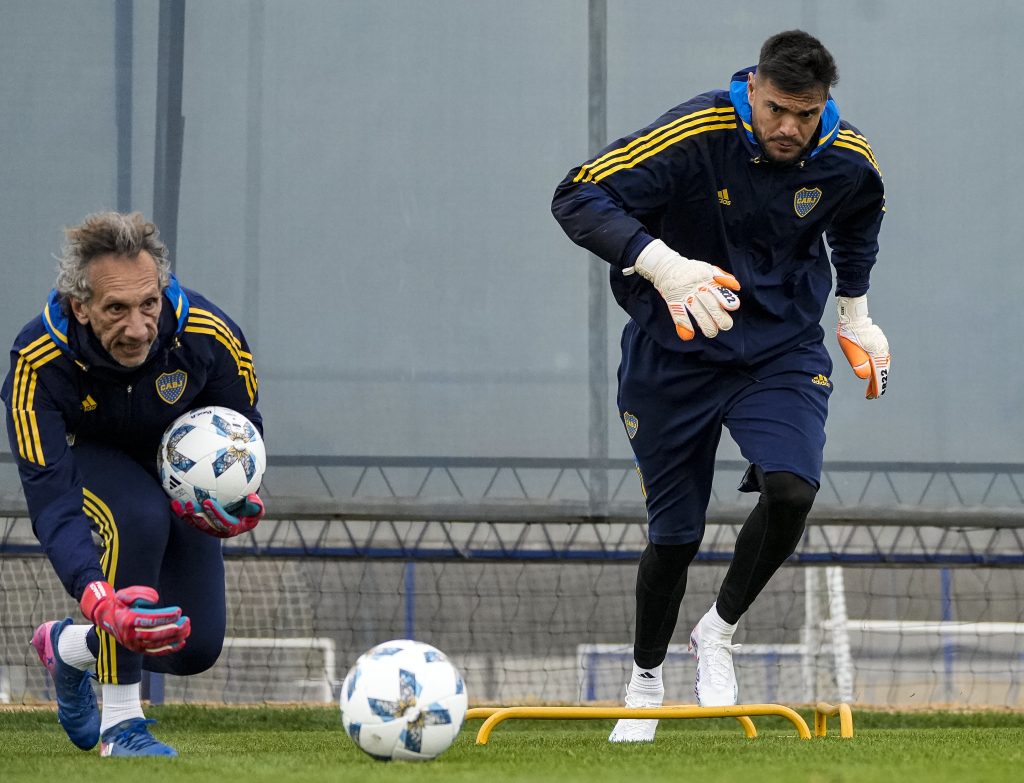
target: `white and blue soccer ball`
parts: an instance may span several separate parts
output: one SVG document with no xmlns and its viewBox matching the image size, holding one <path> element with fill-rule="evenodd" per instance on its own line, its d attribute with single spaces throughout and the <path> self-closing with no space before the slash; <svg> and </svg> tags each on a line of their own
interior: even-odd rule
<svg viewBox="0 0 1024 783">
<path fill-rule="evenodd" d="M 378 760 L 430 760 L 444 752 L 454 741 L 464 722 L 468 699 L 463 677 L 443 652 L 428 644 L 411 640 L 393 640 L 376 646 L 359 657 L 342 684 L 340 699 L 342 722 L 346 733 L 361 750 Z"/>
<path fill-rule="evenodd" d="M 184 504 L 191 502 L 196 510 L 202 511 L 202 500 L 214 499 L 227 509 L 259 489 L 266 466 L 265 445 L 259 432 L 249 419 L 234 410 L 218 406 L 193 409 L 178 418 L 166 429 L 161 441 L 157 460 L 161 484 L 168 495 Z"/>
</svg>

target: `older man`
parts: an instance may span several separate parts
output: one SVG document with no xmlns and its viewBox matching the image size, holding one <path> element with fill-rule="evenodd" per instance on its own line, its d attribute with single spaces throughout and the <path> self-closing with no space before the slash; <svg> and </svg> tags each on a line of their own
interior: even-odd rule
<svg viewBox="0 0 1024 783">
<path fill-rule="evenodd" d="M 252 357 L 240 329 L 221 310 L 197 293 L 181 287 L 173 275 L 156 227 L 140 215 L 109 212 L 89 216 L 67 231 L 56 284 L 40 314 L 23 327 L 11 350 L 11 367 L 2 389 L 11 448 L 16 458 L 34 530 L 63 586 L 79 603 L 87 622 L 75 625 L 70 618 L 45 622 L 37 628 L 31 643 L 54 680 L 60 721 L 72 742 L 86 751 L 100 742 L 102 756 L 175 756 L 177 751 L 153 737 L 140 705 L 141 670 L 187 675 L 207 670 L 220 654 L 226 626 L 223 561 L 219 539 L 251 530 L 265 513 L 256 493 L 228 511 L 212 500 L 199 509 L 170 504 L 156 473 L 157 445 L 168 423 L 192 408 L 216 404 L 242 412 L 262 431 Z M 102 684 L 102 715 L 92 685 L 94 677 Z"/>
</svg>

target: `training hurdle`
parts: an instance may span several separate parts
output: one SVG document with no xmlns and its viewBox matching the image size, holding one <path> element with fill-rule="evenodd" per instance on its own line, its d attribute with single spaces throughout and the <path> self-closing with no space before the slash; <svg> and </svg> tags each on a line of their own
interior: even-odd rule
<svg viewBox="0 0 1024 783">
<path fill-rule="evenodd" d="M 825 737 L 827 732 L 827 718 L 831 716 L 838 716 L 840 723 L 840 737 L 848 739 L 854 736 L 852 711 L 849 705 L 844 703 L 833 705 L 823 702 L 816 702 L 814 717 L 814 728 L 816 737 Z"/>
<path fill-rule="evenodd" d="M 692 705 L 667 706 L 651 708 L 599 707 L 537 707 L 519 706 L 474 708 L 467 710 L 466 719 L 485 719 L 476 736 L 476 744 L 487 744 L 493 729 L 503 721 L 514 718 L 550 720 L 603 719 L 669 719 L 692 718 L 734 718 L 741 724 L 747 738 L 755 738 L 758 734 L 750 717 L 771 716 L 784 717 L 792 723 L 801 739 L 811 739 L 811 733 L 804 719 L 791 708 L 774 704 L 749 704 L 720 707 L 701 707 Z M 817 711 L 815 721 L 817 727 Z"/>
</svg>

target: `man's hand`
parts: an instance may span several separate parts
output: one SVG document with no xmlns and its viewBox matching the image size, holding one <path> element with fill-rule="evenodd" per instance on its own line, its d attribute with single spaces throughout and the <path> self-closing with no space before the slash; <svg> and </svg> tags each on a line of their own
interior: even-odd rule
<svg viewBox="0 0 1024 783">
<path fill-rule="evenodd" d="M 151 655 L 165 655 L 181 649 L 190 633 L 190 619 L 182 616 L 180 607 L 158 607 L 159 595 L 155 589 L 142 586 L 132 586 L 115 591 L 109 583 L 97 580 L 88 584 L 80 602 L 81 609 L 86 617 L 97 626 L 111 634 L 118 644 L 130 650 Z"/>
<path fill-rule="evenodd" d="M 713 338 L 722 330 L 728 330 L 734 325 L 729 313 L 738 309 L 740 305 L 739 299 L 733 292 L 740 290 L 740 284 L 734 276 L 711 264 L 685 258 L 671 249 L 661 240 L 655 239 L 642 250 L 633 267 L 624 270 L 625 274 L 637 273 L 652 283 L 666 302 L 679 337 L 685 341 L 693 339 L 695 332 L 689 315 L 692 315 L 701 331 L 707 338 Z"/>
<path fill-rule="evenodd" d="M 891 357 L 887 340 L 879 327 L 874 324 L 868 314 L 866 296 L 854 297 L 846 297 L 838 296 L 837 300 L 838 316 L 838 327 L 837 334 L 840 346 L 857 376 L 862 379 L 869 379 L 866 395 L 866 399 L 874 399 L 883 395 L 886 390 Z"/>
<path fill-rule="evenodd" d="M 205 533 L 220 538 L 229 538 L 252 530 L 264 516 L 265 510 L 263 502 L 256 493 L 251 493 L 229 512 L 215 500 L 207 499 L 202 502 L 202 511 L 197 511 L 191 502 L 184 504 L 177 500 L 171 501 L 171 508 L 174 514 Z"/>
</svg>

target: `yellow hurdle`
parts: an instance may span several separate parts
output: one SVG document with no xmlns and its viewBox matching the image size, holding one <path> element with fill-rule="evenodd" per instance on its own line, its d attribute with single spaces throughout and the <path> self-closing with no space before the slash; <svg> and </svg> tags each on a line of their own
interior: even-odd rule
<svg viewBox="0 0 1024 783">
<path fill-rule="evenodd" d="M 774 704 L 749 704 L 723 707 L 702 707 L 691 705 L 667 706 L 652 708 L 599 707 L 530 707 L 524 706 L 473 708 L 467 711 L 466 719 L 485 718 L 477 734 L 476 744 L 487 744 L 491 733 L 498 724 L 511 718 L 534 719 L 664 719 L 693 718 L 718 718 L 731 717 L 739 721 L 747 737 L 752 738 L 757 736 L 756 728 L 750 718 L 757 716 L 775 716 L 787 718 L 795 726 L 800 739 L 811 739 L 811 733 L 806 723 L 800 715 L 790 708 Z"/>
<path fill-rule="evenodd" d="M 818 702 L 815 707 L 814 719 L 815 737 L 825 737 L 827 732 L 827 717 L 838 715 L 840 722 L 840 737 L 845 738 L 853 738 L 854 734 L 852 711 L 849 705 L 844 703 L 833 705 L 823 702 Z"/>
</svg>

